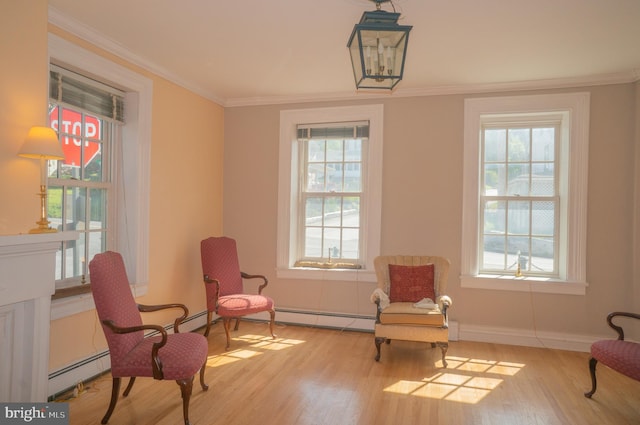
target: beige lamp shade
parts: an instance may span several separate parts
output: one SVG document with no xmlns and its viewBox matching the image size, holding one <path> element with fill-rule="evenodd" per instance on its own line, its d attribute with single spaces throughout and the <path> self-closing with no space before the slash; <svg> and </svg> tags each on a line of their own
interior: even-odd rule
<svg viewBox="0 0 640 425">
<path fill-rule="evenodd" d="M 18 154 L 18 156 L 36 159 L 57 160 L 64 160 L 64 154 L 56 133 L 51 127 L 45 127 L 35 126 L 30 129 Z"/>
</svg>

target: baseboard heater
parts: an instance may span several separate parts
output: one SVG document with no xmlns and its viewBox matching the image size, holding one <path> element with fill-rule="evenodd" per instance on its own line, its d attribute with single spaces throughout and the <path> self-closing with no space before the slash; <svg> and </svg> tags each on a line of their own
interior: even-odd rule
<svg viewBox="0 0 640 425">
<path fill-rule="evenodd" d="M 48 378 L 48 401 L 53 401 L 58 399 L 63 395 L 71 391 L 80 383 L 85 383 L 96 378 L 110 370 L 110 359 L 108 350 L 103 350 L 91 356 L 49 373 Z M 187 318 L 181 323 L 180 332 L 190 332 L 203 326 L 206 324 L 206 311 L 203 311 Z M 173 324 L 164 327 L 167 332 L 173 333 Z M 145 334 L 145 337 L 150 337 L 160 334 L 156 331 Z"/>
<path fill-rule="evenodd" d="M 368 332 L 374 332 L 375 317 L 362 315 L 342 313 L 336 313 L 289 309 L 280 309 L 276 308 L 276 323 L 308 326 L 332 329 L 357 331 Z M 262 320 L 269 320 L 268 315 L 265 313 Z"/>
</svg>

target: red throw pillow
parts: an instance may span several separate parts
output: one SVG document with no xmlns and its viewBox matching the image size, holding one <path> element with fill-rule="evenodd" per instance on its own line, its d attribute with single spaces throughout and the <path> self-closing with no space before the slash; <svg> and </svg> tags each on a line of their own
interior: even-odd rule
<svg viewBox="0 0 640 425">
<path fill-rule="evenodd" d="M 435 301 L 434 278 L 434 264 L 429 264 L 417 266 L 406 266 L 389 264 L 390 288 L 390 292 L 389 297 L 391 302 L 417 302 L 425 298 L 429 298 Z"/>
</svg>

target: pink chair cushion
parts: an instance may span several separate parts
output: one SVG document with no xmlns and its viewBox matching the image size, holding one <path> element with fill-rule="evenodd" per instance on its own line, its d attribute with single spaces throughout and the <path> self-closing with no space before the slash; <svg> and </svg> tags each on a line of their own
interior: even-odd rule
<svg viewBox="0 0 640 425">
<path fill-rule="evenodd" d="M 171 380 L 187 379 L 195 375 L 206 361 L 208 350 L 207 340 L 202 335 L 193 333 L 180 333 L 176 334 L 169 334 L 167 344 L 159 349 L 159 357 L 162 363 L 162 368 L 164 379 Z M 112 364 L 112 377 L 142 376 L 153 377 L 151 357 L 152 345 L 160 340 L 162 336 L 155 336 L 144 339 L 116 364 Z"/>
<path fill-rule="evenodd" d="M 636 380 L 640 380 L 640 344 L 628 341 L 620 340 L 601 340 L 592 344 L 591 349 L 591 356 L 607 366 L 623 374 Z"/>
<path fill-rule="evenodd" d="M 236 317 L 259 312 L 272 310 L 274 306 L 273 298 L 261 295 L 241 294 L 237 294 L 220 297 L 218 304 L 217 314 L 223 317 Z"/>
</svg>

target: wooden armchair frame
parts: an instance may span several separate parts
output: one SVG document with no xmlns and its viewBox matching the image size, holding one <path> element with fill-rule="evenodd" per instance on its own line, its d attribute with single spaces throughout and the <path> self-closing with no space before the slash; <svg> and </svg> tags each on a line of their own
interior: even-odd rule
<svg viewBox="0 0 640 425">
<path fill-rule="evenodd" d="M 592 389 L 584 394 L 586 398 L 591 398 L 596 391 L 597 386 L 596 371 L 596 366 L 599 361 L 616 371 L 637 380 L 640 380 L 640 343 L 625 341 L 625 335 L 622 327 L 613 323 L 613 320 L 617 317 L 626 317 L 640 320 L 640 314 L 625 312 L 612 312 L 607 317 L 607 323 L 618 335 L 617 340 L 604 340 L 596 341 L 591 347 L 591 356 L 589 360 L 589 367 L 592 384 Z"/>
<path fill-rule="evenodd" d="M 116 334 L 123 334 L 141 331 L 157 331 L 161 336 L 161 340 L 153 344 L 151 355 L 151 359 L 153 371 L 153 378 L 157 380 L 164 380 L 164 375 L 162 370 L 163 366 L 159 356 L 159 349 L 166 345 L 168 338 L 168 333 L 162 326 L 150 324 L 130 327 L 120 327 L 115 324 L 113 320 L 105 320 L 101 322 L 108 327 Z M 174 321 L 174 333 L 179 333 L 179 325 L 188 315 L 188 311 L 187 306 L 180 304 L 147 305 L 137 304 L 138 309 L 141 313 L 146 312 L 152 312 L 172 308 L 182 308 L 184 313 Z M 183 404 L 183 414 L 185 425 L 189 425 L 188 413 L 190 397 L 192 393 L 193 377 L 186 379 L 175 380 L 180 387 Z M 117 403 L 121 382 L 121 378 L 114 376 L 112 386 L 112 393 L 110 403 L 107 411 L 101 422 L 102 424 L 106 424 L 114 410 Z M 199 371 L 201 388 L 205 391 L 208 390 L 208 386 L 205 382 L 204 378 L 206 362 Z M 131 376 L 123 394 L 123 398 L 128 396 L 136 380 L 136 376 Z"/>
</svg>

